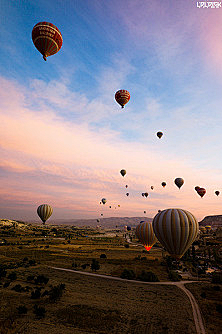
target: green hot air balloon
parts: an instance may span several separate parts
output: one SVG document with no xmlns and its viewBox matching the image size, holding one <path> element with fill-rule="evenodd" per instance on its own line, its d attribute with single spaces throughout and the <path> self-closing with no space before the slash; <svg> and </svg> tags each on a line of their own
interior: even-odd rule
<svg viewBox="0 0 222 334">
<path fill-rule="evenodd" d="M 199 225 L 195 217 L 189 212 L 185 210 L 179 209 L 167 209 L 160 212 L 154 217 L 153 222 L 153 229 L 156 236 L 162 245 L 167 250 L 169 254 L 177 260 L 181 258 L 195 240 L 197 236 L 199 229 Z"/>
<path fill-rule="evenodd" d="M 174 182 L 179 189 L 181 188 L 184 183 L 184 180 L 181 178 L 176 178 L 174 181 Z"/>
<path fill-rule="evenodd" d="M 42 220 L 42 221 L 44 225 L 47 220 L 52 214 L 53 210 L 51 206 L 47 204 L 44 204 L 40 205 L 37 209 L 37 213 L 41 220 Z"/>
</svg>

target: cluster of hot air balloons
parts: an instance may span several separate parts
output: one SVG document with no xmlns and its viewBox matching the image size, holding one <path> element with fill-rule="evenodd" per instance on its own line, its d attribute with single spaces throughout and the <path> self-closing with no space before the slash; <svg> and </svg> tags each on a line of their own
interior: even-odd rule
<svg viewBox="0 0 222 334">
<path fill-rule="evenodd" d="M 179 209 L 166 209 L 162 211 L 159 211 L 154 218 L 152 223 L 148 222 L 141 221 L 139 225 L 136 228 L 136 235 L 140 241 L 149 252 L 152 246 L 156 243 L 157 239 L 168 252 L 171 256 L 178 260 L 181 258 L 195 240 L 197 236 L 199 229 L 199 225 L 195 217 L 189 212 L 185 210 Z"/>
</svg>

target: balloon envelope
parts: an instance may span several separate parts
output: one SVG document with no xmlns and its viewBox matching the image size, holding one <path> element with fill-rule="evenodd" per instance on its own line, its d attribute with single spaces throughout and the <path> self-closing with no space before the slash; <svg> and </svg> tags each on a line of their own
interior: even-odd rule
<svg viewBox="0 0 222 334">
<path fill-rule="evenodd" d="M 158 133 L 157 131 L 157 137 L 160 139 L 163 135 L 163 133 L 159 131 Z"/>
<path fill-rule="evenodd" d="M 104 204 L 108 201 L 104 198 L 102 198 L 101 202 Z"/>
<path fill-rule="evenodd" d="M 153 229 L 156 236 L 162 245 L 169 253 L 173 257 L 179 260 L 188 249 L 196 238 L 199 230 L 199 225 L 195 217 L 189 212 L 185 210 L 179 209 L 167 209 L 162 211 L 155 216 L 153 220 Z"/>
<path fill-rule="evenodd" d="M 46 60 L 47 57 L 57 53 L 61 48 L 62 46 L 63 40 L 62 35 L 58 28 L 54 25 L 52 23 L 46 22 L 38 22 L 34 27 L 32 31 L 32 39 L 35 46 L 39 52 L 43 55 L 43 59 Z"/>
<path fill-rule="evenodd" d="M 148 196 L 148 193 L 146 192 L 145 191 L 144 195 L 147 199 Z"/>
<path fill-rule="evenodd" d="M 126 170 L 122 169 L 120 172 L 120 174 L 124 177 L 126 174 Z"/>
<path fill-rule="evenodd" d="M 123 109 L 125 105 L 125 104 L 129 102 L 130 98 L 130 93 L 126 90 L 120 90 L 116 92 L 115 95 L 115 100 L 118 101 L 116 102 L 120 104 Z"/>
<path fill-rule="evenodd" d="M 41 220 L 42 220 L 42 221 L 44 225 L 47 220 L 52 214 L 53 210 L 51 206 L 47 204 L 44 204 L 40 205 L 37 209 L 37 213 Z"/>
<path fill-rule="evenodd" d="M 164 188 L 166 186 L 166 182 L 162 182 L 161 184 Z"/>
<path fill-rule="evenodd" d="M 151 186 L 151 190 L 155 189 L 153 188 L 155 187 Z"/>
<path fill-rule="evenodd" d="M 201 198 L 206 194 L 206 189 L 204 188 L 200 188 L 196 190 L 198 191 L 197 192 Z"/>
<path fill-rule="evenodd" d="M 215 194 L 218 196 L 220 193 L 220 191 L 215 191 Z"/>
<path fill-rule="evenodd" d="M 139 225 L 137 225 L 135 233 L 139 240 L 143 245 L 146 249 L 148 252 L 152 247 L 157 241 L 157 239 L 155 235 L 153 229 L 152 224 L 151 222 L 147 222 L 141 221 Z"/>
<path fill-rule="evenodd" d="M 184 184 L 184 180 L 181 178 L 176 178 L 174 181 L 178 188 L 180 189 L 183 184 Z"/>
</svg>

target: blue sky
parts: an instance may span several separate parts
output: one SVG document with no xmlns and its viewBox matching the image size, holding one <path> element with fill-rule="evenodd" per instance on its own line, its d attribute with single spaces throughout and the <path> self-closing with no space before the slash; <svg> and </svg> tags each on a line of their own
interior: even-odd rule
<svg viewBox="0 0 222 334">
<path fill-rule="evenodd" d="M 54 207 L 54 218 L 96 218 L 100 213 L 99 201 L 104 196 L 110 203 L 121 203 L 121 209 L 110 212 L 104 205 L 105 215 L 138 216 L 146 210 L 149 217 L 153 217 L 159 208 L 180 207 L 189 210 L 201 220 L 206 214 L 220 214 L 220 197 L 215 197 L 214 190 L 222 190 L 221 128 L 222 82 L 222 64 L 221 29 L 222 9 L 196 8 L 196 1 L 138 1 L 124 0 L 104 1 L 62 1 L 3 1 L 1 3 L 0 37 L 1 41 L 0 66 L 1 93 L 0 108 L 1 125 L 0 144 L 1 160 L 0 173 L 2 188 L 0 195 L 0 208 L 2 218 L 36 219 L 36 205 L 46 202 Z M 32 43 L 31 34 L 33 26 L 39 21 L 50 21 L 58 27 L 63 37 L 63 45 L 60 51 L 45 62 Z M 123 111 L 115 101 L 114 94 L 118 89 L 127 89 L 131 95 L 130 101 Z M 125 197 L 124 182 L 118 171 L 123 168 L 127 169 L 130 197 Z M 186 181 L 180 192 L 172 181 L 177 177 L 183 177 Z M 193 189 L 197 185 L 208 189 L 202 200 Z M 145 203 L 140 194 L 146 190 L 150 195 Z M 160 141 L 156 136 L 156 131 L 164 131 L 164 136 Z M 162 181 L 167 181 L 167 187 L 163 190 L 160 185 Z M 154 184 L 154 191 L 149 190 Z"/>
</svg>

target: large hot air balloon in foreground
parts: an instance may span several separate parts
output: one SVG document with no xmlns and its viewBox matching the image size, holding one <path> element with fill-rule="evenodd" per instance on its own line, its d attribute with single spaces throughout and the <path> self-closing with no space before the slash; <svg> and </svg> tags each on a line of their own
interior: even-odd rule
<svg viewBox="0 0 222 334">
<path fill-rule="evenodd" d="M 42 220 L 42 221 L 44 225 L 47 220 L 52 214 L 53 210 L 51 206 L 47 204 L 44 204 L 40 205 L 37 209 L 37 213 L 41 220 Z"/>
<path fill-rule="evenodd" d="M 143 245 L 146 249 L 148 252 L 152 247 L 157 241 L 157 238 L 156 238 L 153 230 L 152 223 L 150 222 L 141 221 L 139 225 L 137 225 L 135 232 L 139 240 Z"/>
<path fill-rule="evenodd" d="M 176 178 L 174 181 L 174 182 L 179 189 L 181 188 L 184 183 L 184 182 L 183 178 Z"/>
<path fill-rule="evenodd" d="M 51 23 L 47 22 L 38 22 L 34 27 L 32 31 L 32 39 L 35 46 L 39 52 L 43 55 L 43 59 L 46 61 L 48 56 L 55 54 L 60 50 L 62 46 L 63 40 L 61 33 L 57 27 Z"/>
<path fill-rule="evenodd" d="M 195 240 L 197 236 L 199 229 L 199 225 L 195 217 L 189 212 L 185 210 L 179 209 L 167 209 L 162 211 L 155 216 L 153 220 L 153 229 L 156 236 L 162 245 L 168 252 L 171 256 L 178 260 L 181 258 Z"/>
<path fill-rule="evenodd" d="M 115 95 L 115 100 L 118 101 L 116 102 L 120 104 L 123 109 L 125 105 L 125 104 L 129 102 L 130 98 L 130 93 L 126 90 L 120 90 L 116 92 Z"/>
</svg>

